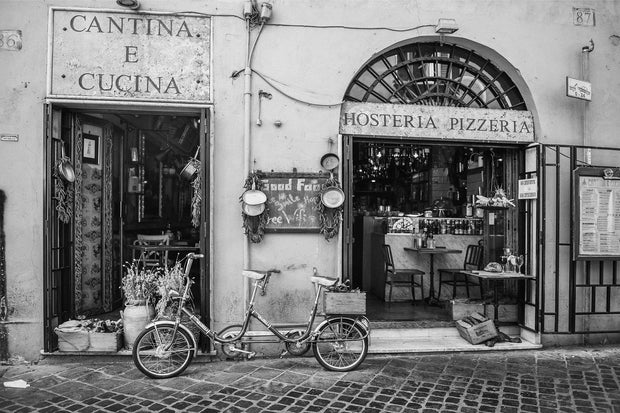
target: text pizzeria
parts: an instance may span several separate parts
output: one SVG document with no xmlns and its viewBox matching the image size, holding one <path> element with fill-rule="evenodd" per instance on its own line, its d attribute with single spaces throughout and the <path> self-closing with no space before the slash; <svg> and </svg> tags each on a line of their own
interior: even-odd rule
<svg viewBox="0 0 620 413">
<path fill-rule="evenodd" d="M 438 125 L 442 126 L 440 122 L 431 115 L 385 114 L 387 113 L 365 113 L 344 113 L 343 118 L 343 124 L 346 125 L 366 127 L 366 126 L 375 127 L 406 128 L 427 129 L 439 129 Z M 449 130 L 466 131 L 520 133 L 532 133 L 531 127 L 526 120 L 515 120 L 495 119 L 460 117 L 449 117 L 444 127 Z"/>
</svg>

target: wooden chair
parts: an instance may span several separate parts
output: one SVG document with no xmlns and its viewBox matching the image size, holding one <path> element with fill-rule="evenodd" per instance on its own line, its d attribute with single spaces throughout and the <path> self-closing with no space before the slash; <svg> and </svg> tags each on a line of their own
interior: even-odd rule
<svg viewBox="0 0 620 413">
<path fill-rule="evenodd" d="M 135 249 L 133 253 L 133 258 L 143 264 L 144 267 L 167 266 L 168 264 L 168 251 L 152 251 Z M 168 235 L 152 235 L 138 234 L 137 238 L 134 242 L 134 245 L 141 246 L 165 246 L 169 245 L 170 239 Z"/>
<path fill-rule="evenodd" d="M 408 286 L 411 288 L 412 298 L 412 305 L 415 301 L 415 288 L 418 287 L 421 291 L 422 299 L 424 298 L 423 279 L 424 271 L 412 268 L 408 269 L 395 269 L 392 253 L 390 245 L 383 244 L 383 248 L 385 279 L 385 284 L 389 286 L 388 302 L 391 303 L 392 299 L 392 292 L 393 286 Z M 419 276 L 419 281 L 416 281 L 416 276 Z"/>
<path fill-rule="evenodd" d="M 465 257 L 463 264 L 463 268 L 443 269 L 438 269 L 439 277 L 439 298 L 441 298 L 442 285 L 452 286 L 452 298 L 456 298 L 456 291 L 457 287 L 465 286 L 466 288 L 467 297 L 470 298 L 470 285 L 473 287 L 477 286 L 480 290 L 480 297 L 482 297 L 482 282 L 478 279 L 474 280 L 462 272 L 464 270 L 480 270 L 482 267 L 483 253 L 483 249 L 482 245 L 468 245 Z"/>
</svg>

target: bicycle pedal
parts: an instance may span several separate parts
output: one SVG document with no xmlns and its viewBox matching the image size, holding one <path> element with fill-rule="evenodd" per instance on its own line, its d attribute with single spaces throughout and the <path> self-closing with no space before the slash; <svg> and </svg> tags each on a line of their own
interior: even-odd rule
<svg viewBox="0 0 620 413">
<path fill-rule="evenodd" d="M 255 356 L 256 354 L 256 352 L 249 352 L 247 356 L 248 361 L 249 360 Z"/>
<path fill-rule="evenodd" d="M 280 354 L 280 356 L 278 357 L 282 358 L 289 353 L 288 352 L 287 350 L 283 350 Z"/>
</svg>

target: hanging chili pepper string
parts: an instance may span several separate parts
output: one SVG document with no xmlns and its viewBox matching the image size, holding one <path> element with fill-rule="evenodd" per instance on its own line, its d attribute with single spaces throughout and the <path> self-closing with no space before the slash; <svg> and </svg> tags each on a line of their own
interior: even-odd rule
<svg viewBox="0 0 620 413">
<path fill-rule="evenodd" d="M 324 205 L 323 202 L 319 202 L 319 214 L 320 232 L 324 237 L 328 241 L 337 235 L 343 219 L 343 206 L 341 205 L 336 208 L 329 208 Z M 336 177 L 331 176 L 325 183 L 325 189 L 333 187 L 341 189 L 340 184 Z"/>
<path fill-rule="evenodd" d="M 269 214 L 270 213 L 266 203 L 263 212 L 255 216 L 248 215 L 242 209 L 242 216 L 243 222 L 242 227 L 246 236 L 249 238 L 252 243 L 260 243 L 264 236 Z M 263 186 L 263 182 L 261 180 L 261 174 L 257 171 L 252 171 L 245 180 L 244 187 L 247 190 L 255 189 L 256 190 L 262 190 Z M 242 194 L 239 199 L 243 203 L 243 195 Z"/>
</svg>

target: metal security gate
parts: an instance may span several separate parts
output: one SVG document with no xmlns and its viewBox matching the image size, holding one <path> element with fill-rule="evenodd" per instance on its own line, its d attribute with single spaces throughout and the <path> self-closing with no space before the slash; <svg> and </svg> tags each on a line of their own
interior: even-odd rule
<svg viewBox="0 0 620 413">
<path fill-rule="evenodd" d="M 536 295 L 540 298 L 539 310 L 537 315 L 540 332 L 544 334 L 593 334 L 620 333 L 620 286 L 618 274 L 618 261 L 609 259 L 577 261 L 573 259 L 573 236 L 577 229 L 573 217 L 575 196 L 573 171 L 578 167 L 583 166 L 619 168 L 620 149 L 561 145 L 540 145 L 538 149 L 539 191 L 540 195 L 537 210 L 538 220 L 540 230 L 536 254 L 540 292 Z M 591 155 L 591 166 L 584 161 Z"/>
</svg>

